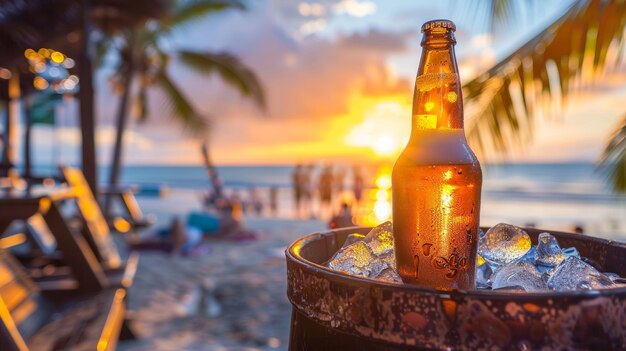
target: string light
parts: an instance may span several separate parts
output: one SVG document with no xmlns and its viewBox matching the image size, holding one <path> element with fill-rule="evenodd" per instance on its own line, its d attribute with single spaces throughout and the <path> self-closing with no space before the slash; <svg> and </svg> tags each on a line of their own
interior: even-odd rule
<svg viewBox="0 0 626 351">
<path fill-rule="evenodd" d="M 29 70 L 37 76 L 33 80 L 33 86 L 38 90 L 43 90 L 51 88 L 58 93 L 65 93 L 74 91 L 77 88 L 79 80 L 76 75 L 70 75 L 67 70 L 75 67 L 75 61 L 59 51 L 48 48 L 41 48 L 37 50 L 29 48 L 24 51 L 24 56 L 29 62 Z M 0 78 L 6 79 L 7 74 L 0 69 Z M 10 78 L 10 70 L 8 75 Z"/>
</svg>

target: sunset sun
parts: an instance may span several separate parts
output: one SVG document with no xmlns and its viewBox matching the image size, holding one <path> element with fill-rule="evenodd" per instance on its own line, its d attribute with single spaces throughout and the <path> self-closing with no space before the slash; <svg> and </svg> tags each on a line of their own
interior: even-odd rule
<svg viewBox="0 0 626 351">
<path fill-rule="evenodd" d="M 410 106 L 400 97 L 387 97 L 384 99 L 379 99 L 376 101 L 363 101 L 361 111 L 352 114 L 359 114 L 355 117 L 361 119 L 350 130 L 344 140 L 347 145 L 352 146 L 368 148 L 378 157 L 388 157 L 393 155 L 400 151 L 405 144 L 408 137 L 408 132 L 410 128 Z"/>
</svg>

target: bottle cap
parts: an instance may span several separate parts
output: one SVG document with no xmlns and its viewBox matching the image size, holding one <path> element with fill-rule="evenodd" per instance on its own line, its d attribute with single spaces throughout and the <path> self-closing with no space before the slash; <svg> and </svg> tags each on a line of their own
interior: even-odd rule
<svg viewBox="0 0 626 351">
<path fill-rule="evenodd" d="M 421 32 L 423 33 L 432 29 L 437 28 L 446 28 L 452 30 L 453 32 L 456 31 L 456 26 L 452 21 L 443 19 L 437 19 L 439 20 L 435 20 L 429 21 L 423 24 L 421 28 Z"/>
</svg>

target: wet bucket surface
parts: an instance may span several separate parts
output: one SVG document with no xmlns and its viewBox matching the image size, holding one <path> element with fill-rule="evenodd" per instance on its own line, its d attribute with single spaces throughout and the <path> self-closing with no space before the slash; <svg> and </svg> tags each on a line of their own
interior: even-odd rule
<svg viewBox="0 0 626 351">
<path fill-rule="evenodd" d="M 591 291 L 528 293 L 509 293 L 481 290 L 444 292 L 435 290 L 356 277 L 333 271 L 323 266 L 342 245 L 348 235 L 352 233 L 366 234 L 371 228 L 359 227 L 308 235 L 294 242 L 287 250 L 288 288 L 287 293 L 293 307 L 290 337 L 290 350 L 397 350 L 438 349 L 445 350 L 506 349 L 521 350 L 548 349 L 552 350 L 569 349 L 617 350 L 626 348 L 626 288 Z M 589 258 L 599 271 L 616 273 L 626 277 L 626 244 L 582 235 L 550 231 L 563 247 L 575 246 L 583 257 Z M 539 234 L 546 230 L 526 229 L 535 245 Z"/>
</svg>

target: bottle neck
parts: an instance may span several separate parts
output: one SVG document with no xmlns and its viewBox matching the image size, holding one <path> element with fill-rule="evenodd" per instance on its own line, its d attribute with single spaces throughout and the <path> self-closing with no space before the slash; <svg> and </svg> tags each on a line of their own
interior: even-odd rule
<svg viewBox="0 0 626 351">
<path fill-rule="evenodd" d="M 422 41 L 423 50 L 416 79 L 413 104 L 412 129 L 412 134 L 431 129 L 463 129 L 463 108 L 461 87 L 454 50 L 454 36 L 450 32 L 438 34 L 426 33 Z"/>
</svg>

